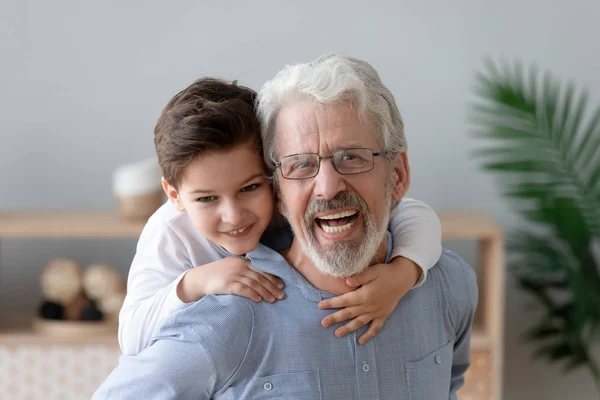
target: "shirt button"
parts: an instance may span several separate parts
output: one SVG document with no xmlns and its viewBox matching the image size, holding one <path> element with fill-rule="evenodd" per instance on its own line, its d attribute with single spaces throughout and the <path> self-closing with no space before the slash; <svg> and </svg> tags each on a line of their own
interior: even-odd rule
<svg viewBox="0 0 600 400">
<path fill-rule="evenodd" d="M 436 364 L 440 364 L 441 362 L 441 358 L 440 356 L 436 356 L 435 359 Z"/>
<path fill-rule="evenodd" d="M 271 383 L 268 382 L 264 384 L 263 388 L 268 391 L 272 389 L 273 387 Z"/>
<path fill-rule="evenodd" d="M 364 372 L 368 372 L 369 370 L 369 365 L 366 363 L 364 363 L 362 367 L 362 368 Z"/>
</svg>

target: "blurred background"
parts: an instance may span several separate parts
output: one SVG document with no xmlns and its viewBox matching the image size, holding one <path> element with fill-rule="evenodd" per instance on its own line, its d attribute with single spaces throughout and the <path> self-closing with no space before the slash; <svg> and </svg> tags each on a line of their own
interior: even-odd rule
<svg viewBox="0 0 600 400">
<path fill-rule="evenodd" d="M 323 52 L 335 51 L 370 61 L 395 96 L 405 122 L 412 176 L 409 196 L 426 202 L 437 210 L 478 210 L 490 216 L 506 233 L 523 223 L 506 202 L 493 175 L 483 172 L 471 151 L 480 147 L 467 118 L 477 71 L 482 70 L 484 57 L 537 65 L 590 91 L 590 104 L 600 103 L 600 54 L 598 50 L 600 2 L 588 0 L 550 3 L 546 1 L 452 1 L 432 0 L 424 2 L 364 0 L 296 1 L 161 1 L 99 2 L 20 0 L 0 0 L 0 211 L 32 210 L 107 211 L 116 209 L 111 180 L 113 171 L 120 165 L 154 156 L 153 129 L 163 105 L 177 92 L 197 78 L 205 75 L 236 80 L 257 90 L 287 63 L 311 61 Z M 69 257 L 85 265 L 98 262 L 114 265 L 125 277 L 135 250 L 136 238 L 82 239 L 38 238 L 0 238 L 0 315 L 10 312 L 34 312 L 40 301 L 40 270 L 54 257 Z M 559 365 L 531 359 L 532 345 L 521 338 L 541 314 L 530 297 L 516 287 L 511 271 L 507 271 L 504 349 L 504 398 L 512 400 L 553 399 L 598 399 L 600 394 L 588 370 L 581 368 L 567 375 Z M 472 247 L 459 245 L 457 251 L 470 262 L 475 262 Z"/>
</svg>

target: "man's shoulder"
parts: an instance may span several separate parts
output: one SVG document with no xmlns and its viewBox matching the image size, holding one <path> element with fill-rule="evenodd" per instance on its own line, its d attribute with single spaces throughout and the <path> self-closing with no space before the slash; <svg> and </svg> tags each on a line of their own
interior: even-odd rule
<svg viewBox="0 0 600 400">
<path fill-rule="evenodd" d="M 209 295 L 175 313 L 165 321 L 151 341 L 152 344 L 158 341 L 171 340 L 188 343 L 192 346 L 198 345 L 203 347 L 207 353 L 211 355 L 218 370 L 223 371 L 230 371 L 236 368 L 242 361 L 251 340 L 254 328 L 254 312 L 251 299 L 233 295 Z M 227 357 L 222 356 L 227 353 Z"/>
<path fill-rule="evenodd" d="M 428 286 L 434 290 L 441 296 L 447 300 L 454 299 L 461 308 L 476 303 L 478 294 L 477 289 L 477 278 L 474 269 L 463 259 L 451 250 L 443 249 L 441 256 L 437 263 L 430 269 L 424 286 Z"/>
<path fill-rule="evenodd" d="M 215 336 L 224 337 L 230 335 L 235 335 L 239 338 L 251 335 L 254 323 L 254 302 L 244 297 L 233 295 L 209 295 L 179 310 L 166 320 L 160 330 L 158 337 L 163 337 L 172 335 L 180 336 L 183 332 L 183 336 L 201 337 L 214 335 L 214 331 L 219 333 Z"/>
<path fill-rule="evenodd" d="M 461 257 L 453 251 L 445 248 L 442 248 L 442 253 L 438 261 L 435 266 L 441 266 L 446 268 L 450 273 L 462 276 L 470 275 L 474 274 L 473 268 Z"/>
<path fill-rule="evenodd" d="M 253 303 L 249 299 L 232 295 L 210 295 L 178 311 L 165 321 L 155 334 L 149 346 L 145 351 L 150 351 L 155 345 L 158 353 L 152 353 L 159 358 L 169 357 L 169 353 L 176 352 L 182 359 L 191 355 L 200 357 L 185 364 L 183 373 L 188 375 L 194 371 L 198 373 L 201 379 L 207 379 L 214 381 L 213 385 L 216 392 L 227 383 L 243 363 L 253 336 L 254 324 L 253 310 L 248 302 Z"/>
</svg>

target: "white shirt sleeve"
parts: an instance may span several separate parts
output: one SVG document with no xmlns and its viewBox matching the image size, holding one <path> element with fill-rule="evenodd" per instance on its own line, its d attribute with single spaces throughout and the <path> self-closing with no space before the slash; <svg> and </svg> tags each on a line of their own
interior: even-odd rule
<svg viewBox="0 0 600 400">
<path fill-rule="evenodd" d="M 192 265 L 185 245 L 175 232 L 170 228 L 168 224 L 159 218 L 151 218 L 141 234 L 130 270 L 127 283 L 127 294 L 119 316 L 118 342 L 124 355 L 135 355 L 147 347 L 154 333 L 166 319 L 176 311 L 186 306 L 178 297 L 176 291 L 179 282 Z"/>
<path fill-rule="evenodd" d="M 442 252 L 441 235 L 441 224 L 439 218 L 433 209 L 424 203 L 420 201 L 408 198 L 403 198 L 399 204 L 392 210 L 390 221 L 390 227 L 393 237 L 393 243 L 392 258 L 400 256 L 410 259 L 422 268 L 422 274 L 419 281 L 415 287 L 419 286 L 425 281 L 428 270 L 436 264 L 440 257 Z"/>
</svg>

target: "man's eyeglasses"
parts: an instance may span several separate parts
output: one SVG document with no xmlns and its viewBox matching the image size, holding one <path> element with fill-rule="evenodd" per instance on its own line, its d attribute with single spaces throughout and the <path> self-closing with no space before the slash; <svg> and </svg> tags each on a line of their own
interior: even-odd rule
<svg viewBox="0 0 600 400">
<path fill-rule="evenodd" d="M 315 153 L 305 153 L 295 154 L 283 157 L 279 162 L 275 163 L 275 167 L 280 169 L 282 176 L 287 179 L 298 180 L 311 178 L 316 176 L 319 172 L 321 159 L 332 159 L 332 163 L 335 170 L 342 175 L 351 175 L 363 173 L 371 171 L 374 167 L 374 157 L 386 154 L 386 152 L 373 152 L 372 150 L 364 148 L 353 148 L 351 149 L 341 149 L 334 152 L 328 156 L 321 156 Z"/>
</svg>

